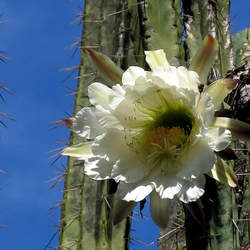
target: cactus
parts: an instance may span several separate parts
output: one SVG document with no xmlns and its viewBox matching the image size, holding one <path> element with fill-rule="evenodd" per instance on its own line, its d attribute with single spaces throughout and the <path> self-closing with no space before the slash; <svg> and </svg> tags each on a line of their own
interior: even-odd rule
<svg viewBox="0 0 250 250">
<path fill-rule="evenodd" d="M 183 65 L 184 59 L 186 60 L 186 64 L 190 65 L 190 60 L 194 55 L 201 44 L 202 39 L 210 32 L 217 38 L 219 46 L 216 63 L 213 67 L 216 74 L 211 74 L 213 79 L 220 76 L 224 75 L 229 68 L 232 67 L 232 51 L 228 17 L 229 11 L 229 3 L 225 1 L 217 1 L 217 4 L 211 1 L 190 1 L 182 1 L 183 9 L 180 1 L 146 1 L 138 5 L 137 11 L 133 8 L 131 15 L 135 21 L 131 28 L 133 37 L 140 36 L 139 40 L 135 42 L 135 53 L 141 55 L 143 50 L 152 49 L 164 48 L 166 52 L 168 60 L 175 65 Z M 208 185 L 210 190 L 213 190 L 210 194 L 218 193 L 218 198 L 214 197 L 215 205 L 219 208 L 215 211 L 207 211 L 210 215 L 209 228 L 202 228 L 196 224 L 197 231 L 193 227 L 196 221 L 186 208 L 187 221 L 186 219 L 187 233 L 187 245 L 188 249 L 195 249 L 195 246 L 201 246 L 202 242 L 204 250 L 207 245 L 209 235 L 223 233 L 223 243 L 232 244 L 228 239 L 233 235 L 233 230 L 231 214 L 234 210 L 234 200 L 232 197 L 232 190 L 221 184 L 216 184 L 212 181 L 212 185 Z M 204 238 L 193 243 L 192 238 L 198 236 L 194 234 L 196 233 Z M 161 239 L 159 248 L 164 249 L 163 245 L 169 245 Z M 136 62 L 141 66 L 145 65 L 141 59 Z M 183 35 L 182 24 L 184 24 L 186 33 Z M 205 204 L 205 209 L 211 207 L 211 204 Z M 221 244 L 217 246 L 212 249 L 220 249 Z M 217 240 L 210 240 L 212 245 Z M 224 214 L 219 211 L 228 211 Z M 132 4 L 136 1 L 128 1 Z M 181 13 L 183 13 L 183 19 L 181 19 Z M 219 222 L 222 226 L 217 226 Z M 201 231 L 204 234 L 200 235 Z"/>
<path fill-rule="evenodd" d="M 74 250 L 95 249 L 99 250 L 123 249 L 128 250 L 130 221 L 128 219 L 116 226 L 113 226 L 112 217 L 112 195 L 108 194 L 110 187 L 110 182 L 96 182 L 84 177 L 82 163 L 69 157 L 65 177 L 64 194 L 62 204 L 60 234 L 60 249 L 65 250 L 69 249 Z M 90 60 L 84 51 L 84 48 L 94 47 L 98 50 L 110 56 L 115 56 L 111 58 L 118 62 L 119 54 L 123 45 L 123 39 L 120 39 L 120 25 L 123 25 L 125 15 L 123 11 L 116 15 L 109 15 L 115 13 L 125 7 L 122 1 L 85 1 L 85 7 L 83 15 L 83 28 L 81 44 L 81 60 L 79 68 L 78 88 L 75 102 L 74 115 L 81 107 L 89 105 L 87 97 L 87 88 L 89 84 L 98 79 L 97 75 L 93 70 Z M 76 143 L 80 140 L 72 133 L 70 143 Z M 123 63 L 121 58 L 120 63 Z"/>
<path fill-rule="evenodd" d="M 80 62 L 78 88 L 75 103 L 74 114 L 83 106 L 88 105 L 86 91 L 88 84 L 99 78 L 92 68 L 89 60 L 84 52 L 84 48 L 93 47 L 98 51 L 107 55 L 124 70 L 130 65 L 136 65 L 147 68 L 144 58 L 144 50 L 164 49 L 169 62 L 174 66 L 184 65 L 189 66 L 204 37 L 210 33 L 218 40 L 218 49 L 215 63 L 210 73 L 209 78 L 201 83 L 206 84 L 225 75 L 228 70 L 233 68 L 234 57 L 237 66 L 243 58 L 239 58 L 239 53 L 249 56 L 246 52 L 249 47 L 249 29 L 233 37 L 234 46 L 232 50 L 229 17 L 230 1 L 224 0 L 211 1 L 191 0 L 184 1 L 164 0 L 152 1 L 129 0 L 95 1 L 86 0 L 83 19 L 84 25 L 81 45 L 83 49 Z M 111 183 L 106 181 L 97 183 L 84 177 L 81 163 L 69 158 L 67 170 L 65 177 L 65 187 L 62 205 L 62 215 L 60 233 L 60 249 L 128 249 L 128 243 L 130 220 L 127 219 L 117 226 L 112 226 L 112 208 L 113 198 L 108 193 Z M 239 223 L 233 219 L 245 221 L 249 218 L 249 206 L 243 206 L 240 213 L 236 203 L 235 192 L 230 188 L 207 177 L 206 192 L 200 203 L 194 203 L 184 207 L 185 214 L 186 240 L 187 249 L 239 249 L 240 245 L 246 245 L 249 237 L 249 223 Z M 247 176 L 244 183 L 244 204 L 249 204 L 249 194 L 247 188 Z M 159 249 L 168 249 L 169 244 L 167 239 L 161 237 Z M 176 250 L 183 244 L 183 235 L 175 239 Z M 204 224 L 196 220 L 202 217 L 202 208 L 206 219 Z M 71 143 L 77 143 L 80 139 L 71 134 Z M 191 210 L 198 212 L 195 219 Z M 176 205 L 174 201 L 172 205 L 174 211 Z M 168 227 L 162 234 L 171 229 Z M 245 233 L 239 233 L 238 224 L 240 227 L 240 231 Z M 231 161 L 230 168 L 234 167 Z M 239 40 L 244 42 L 239 44 Z"/>
<path fill-rule="evenodd" d="M 245 62 L 250 60 L 250 28 L 248 28 L 244 30 L 239 32 L 232 37 L 233 47 L 234 56 L 235 60 L 235 66 L 238 67 L 242 65 Z"/>
<path fill-rule="evenodd" d="M 197 248 L 204 249 L 232 249 L 233 243 L 234 227 L 232 221 L 233 216 L 236 212 L 234 193 L 233 193 L 232 189 L 209 178 L 207 178 L 206 189 L 205 195 L 201 198 L 204 208 L 207 225 L 205 226 L 196 221 L 192 216 L 187 209 L 185 209 L 186 217 L 186 229 L 187 249 L 193 249 Z M 233 67 L 231 55 L 232 51 L 228 15 L 230 6 L 228 1 L 222 1 L 190 1 L 184 5 L 184 9 L 185 17 L 187 20 L 184 24 L 187 31 L 186 44 L 188 55 L 190 58 L 194 53 L 200 40 L 199 39 L 204 37 L 207 33 L 211 33 L 218 40 L 218 50 L 216 62 L 213 66 L 213 70 L 210 75 L 210 81 L 225 75 L 226 71 Z"/>
<path fill-rule="evenodd" d="M 240 79 L 238 86 L 231 94 L 228 99 L 228 104 L 230 104 L 232 112 L 234 117 L 245 122 L 250 123 L 249 109 L 250 105 L 250 81 L 249 77 L 250 69 L 249 63 L 250 55 L 250 41 L 249 37 L 250 33 L 250 29 L 248 28 L 235 34 L 232 38 L 233 49 L 236 69 L 234 69 L 234 76 Z M 239 173 L 238 180 L 239 184 L 236 190 L 236 199 L 238 207 L 238 213 L 235 217 L 234 222 L 239 229 L 235 232 L 238 234 L 240 247 L 243 249 L 248 249 L 250 240 L 250 229 L 249 225 L 250 217 L 250 196 L 249 187 L 250 177 L 245 173 L 249 173 L 250 169 L 250 163 L 249 159 L 250 155 L 248 150 L 249 148 L 249 143 L 242 141 L 235 141 L 235 147 L 237 148 L 238 160 L 235 162 L 234 167 L 236 172 Z"/>
</svg>

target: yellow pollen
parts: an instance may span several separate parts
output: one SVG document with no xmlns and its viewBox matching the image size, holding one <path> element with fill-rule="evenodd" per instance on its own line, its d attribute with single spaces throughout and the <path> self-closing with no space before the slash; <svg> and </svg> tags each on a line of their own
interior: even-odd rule
<svg viewBox="0 0 250 250">
<path fill-rule="evenodd" d="M 149 140 L 150 144 L 154 146 L 156 150 L 160 150 L 170 146 L 177 146 L 181 144 L 186 136 L 183 129 L 179 127 L 166 128 L 164 127 L 157 127 L 156 129 L 152 130 L 149 134 Z"/>
</svg>

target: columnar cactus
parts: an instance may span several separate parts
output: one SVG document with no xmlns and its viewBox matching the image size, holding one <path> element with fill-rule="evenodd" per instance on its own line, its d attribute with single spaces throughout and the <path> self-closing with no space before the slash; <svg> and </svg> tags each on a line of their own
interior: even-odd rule
<svg viewBox="0 0 250 250">
<path fill-rule="evenodd" d="M 207 84 L 225 75 L 227 71 L 233 68 L 233 61 L 234 57 L 231 40 L 229 18 L 230 0 L 219 0 L 213 1 L 189 0 L 185 1 L 163 0 L 156 1 L 152 0 L 130 0 L 94 1 L 86 0 L 83 21 L 84 27 L 81 45 L 82 49 L 78 86 L 74 114 L 82 107 L 88 105 L 86 89 L 87 85 L 99 79 L 91 67 L 85 52 L 87 48 L 93 48 L 109 56 L 124 69 L 131 65 L 137 65 L 146 69 L 144 50 L 164 49 L 169 63 L 176 66 L 183 65 L 194 67 L 195 55 L 206 35 L 210 33 L 218 42 L 218 48 L 216 52 L 216 59 L 208 78 L 201 78 L 203 84 Z M 60 237 L 60 249 L 128 249 L 130 219 L 125 220 L 118 226 L 112 226 L 112 209 L 113 199 L 110 191 L 113 182 L 94 182 L 85 177 L 82 170 L 82 163 L 69 158 L 67 171 L 65 177 L 65 187 L 62 208 L 62 213 Z M 199 202 L 191 203 L 184 207 L 186 218 L 185 225 L 187 249 L 236 249 L 247 242 L 247 234 L 239 235 L 236 220 L 249 218 L 249 209 L 243 206 L 240 218 L 233 189 L 214 181 L 207 176 L 206 193 Z M 80 139 L 71 134 L 71 143 L 76 144 Z M 169 249 L 162 239 L 158 249 Z M 246 181 L 245 185 L 244 200 L 249 200 L 249 195 L 246 189 Z M 239 49 L 239 45 L 235 45 L 235 49 Z M 172 208 L 176 205 L 173 201 Z"/>
<path fill-rule="evenodd" d="M 61 212 L 60 241 L 60 249 L 65 250 L 104 249 L 108 250 L 115 249 L 128 249 L 129 237 L 130 220 L 128 219 L 116 226 L 113 226 L 112 217 L 112 195 L 110 191 L 111 182 L 96 182 L 84 177 L 82 163 L 69 157 L 65 177 L 64 193 Z M 85 7 L 83 15 L 83 30 L 81 44 L 81 60 L 79 70 L 78 87 L 75 102 L 74 115 L 81 107 L 89 105 L 87 97 L 86 98 L 88 85 L 99 77 L 91 66 L 91 63 L 85 52 L 87 48 L 93 48 L 110 56 L 116 61 L 123 63 L 123 59 L 122 55 L 127 53 L 123 51 L 123 38 L 119 38 L 125 28 L 124 21 L 126 14 L 121 10 L 126 7 L 124 2 L 115 0 L 111 1 L 85 1 Z M 76 143 L 80 139 L 72 133 L 70 143 Z M 120 11 L 119 14 L 109 15 L 117 12 Z"/>
</svg>

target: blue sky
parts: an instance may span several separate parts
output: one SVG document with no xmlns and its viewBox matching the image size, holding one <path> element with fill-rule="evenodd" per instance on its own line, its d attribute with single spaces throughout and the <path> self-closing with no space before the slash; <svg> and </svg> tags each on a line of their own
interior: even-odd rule
<svg viewBox="0 0 250 250">
<path fill-rule="evenodd" d="M 6 24 L 0 26 L 1 33 L 0 48 L 11 59 L 6 63 L 0 63 L 0 79 L 15 95 L 4 94 L 7 100 L 6 104 L 0 102 L 1 111 L 12 115 L 16 121 L 4 120 L 8 128 L 0 127 L 0 147 L 2 160 L 1 168 L 9 174 L 0 176 L 0 224 L 7 227 L 0 229 L 1 249 L 6 250 L 38 250 L 44 248 L 52 235 L 57 231 L 56 225 L 59 220 L 59 209 L 50 210 L 61 198 L 62 184 L 51 190 L 47 181 L 60 174 L 60 170 L 51 166 L 52 161 L 46 153 L 60 146 L 59 141 L 68 141 L 68 131 L 64 128 L 52 129 L 50 122 L 66 117 L 66 113 L 72 113 L 74 97 L 67 95 L 71 92 L 67 87 L 75 89 L 76 81 L 72 76 L 66 82 L 62 81 L 69 75 L 58 71 L 63 68 L 79 64 L 79 53 L 74 54 L 74 50 L 65 49 L 80 38 L 81 26 L 72 23 L 82 6 L 82 0 L 45 0 L 41 1 L 27 0 L 22 1 L 12 0 L 0 0 L 0 13 L 4 14 L 2 20 L 8 20 Z M 249 17 L 250 1 L 244 0 L 233 0 L 231 17 L 232 23 L 232 34 L 249 26 Z M 157 239 L 158 230 L 149 218 L 142 219 L 136 217 L 131 236 L 142 242 L 149 243 Z M 131 250 L 156 249 L 156 244 L 150 247 L 131 241 Z M 63 168 L 63 160 L 54 165 L 59 168 Z M 57 246 L 57 235 L 52 245 Z M 149 213 L 147 209 L 144 214 L 149 217 Z"/>
</svg>

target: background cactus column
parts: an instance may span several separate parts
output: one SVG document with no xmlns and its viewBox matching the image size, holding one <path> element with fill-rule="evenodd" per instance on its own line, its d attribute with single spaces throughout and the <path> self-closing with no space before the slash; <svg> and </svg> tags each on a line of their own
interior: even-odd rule
<svg viewBox="0 0 250 250">
<path fill-rule="evenodd" d="M 113 226 L 112 219 L 112 209 L 108 206 L 112 206 L 112 196 L 108 194 L 110 184 L 106 181 L 94 181 L 84 176 L 83 169 L 83 163 L 72 158 L 69 158 L 65 175 L 64 194 L 62 202 L 60 233 L 60 249 L 65 250 L 103 250 L 128 249 L 129 242 L 130 220 L 125 220 L 117 226 Z M 99 81 L 104 82 L 104 79 L 100 79 L 97 73 L 93 71 L 94 67 L 92 67 L 90 60 L 85 52 L 84 48 L 93 48 L 106 54 L 116 61 L 120 58 L 120 52 L 124 53 L 123 50 L 123 38 L 121 37 L 125 14 L 122 10 L 126 4 L 119 0 L 109 0 L 105 1 L 93 0 L 86 0 L 85 5 L 84 12 L 82 16 L 83 22 L 81 45 L 81 61 L 79 66 L 78 85 L 75 102 L 74 114 L 84 106 L 88 106 L 87 89 L 88 85 L 95 81 Z M 72 132 L 70 142 L 71 144 L 79 143 L 80 138 Z"/>
<path fill-rule="evenodd" d="M 236 208 L 234 192 L 231 188 L 223 184 L 217 182 L 208 177 L 206 184 L 205 194 L 201 199 L 204 208 L 205 216 L 205 224 L 200 221 L 196 221 L 190 213 L 188 209 L 185 209 L 186 219 L 185 223 L 186 227 L 186 235 L 187 249 L 193 249 L 197 248 L 204 249 L 233 249 L 234 241 L 237 239 L 234 237 L 234 226 L 232 221 L 233 217 L 237 212 Z M 229 16 L 230 2 L 222 0 L 217 1 L 191 1 L 187 2 L 183 1 L 184 15 L 184 24 L 186 31 L 186 39 L 185 39 L 187 58 L 190 60 L 203 38 L 209 33 L 213 35 L 218 42 L 218 51 L 216 57 L 216 61 L 213 67 L 208 80 L 210 82 L 222 77 L 225 76 L 226 71 L 232 68 L 232 50 L 230 32 Z"/>
</svg>

